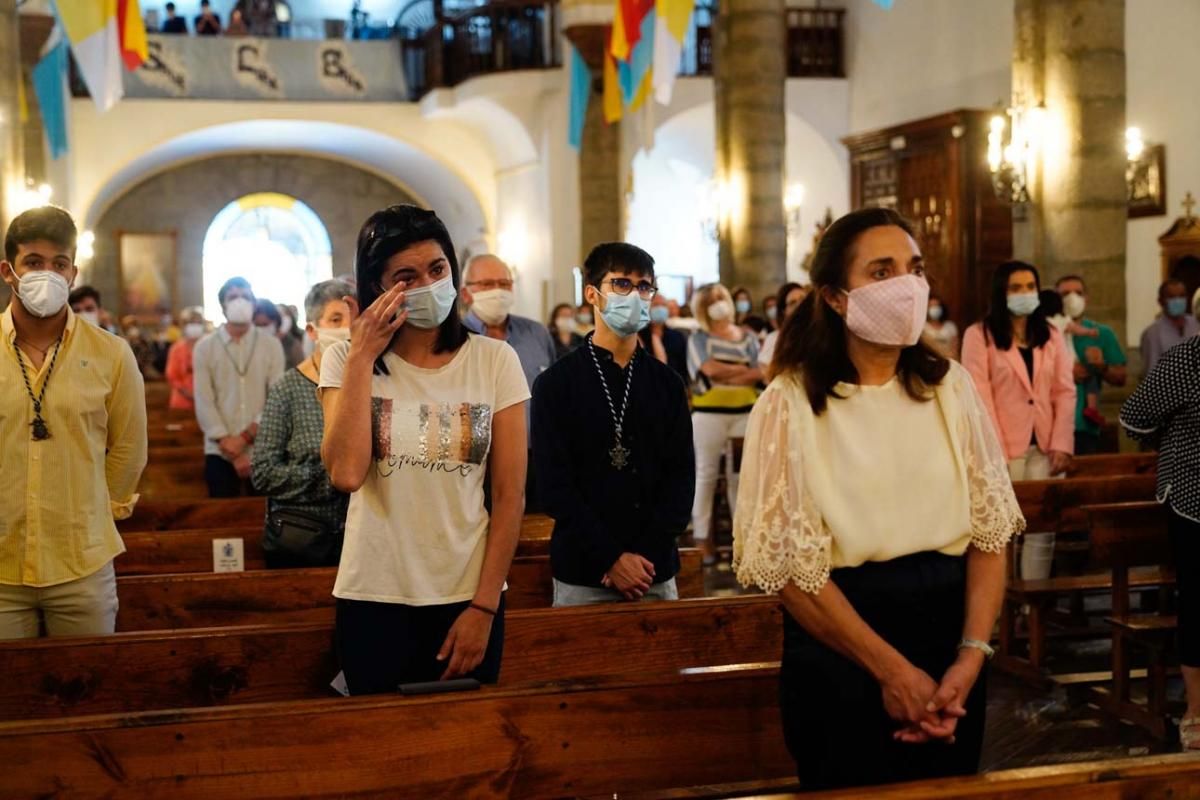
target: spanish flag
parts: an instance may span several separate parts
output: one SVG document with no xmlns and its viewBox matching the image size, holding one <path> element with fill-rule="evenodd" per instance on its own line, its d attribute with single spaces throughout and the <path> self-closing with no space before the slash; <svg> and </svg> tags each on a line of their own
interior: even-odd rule
<svg viewBox="0 0 1200 800">
<path fill-rule="evenodd" d="M 83 78 L 93 99 L 99 110 L 106 111 L 122 98 L 124 93 L 122 65 L 131 70 L 140 65 L 147 57 L 146 33 L 137 0 L 73 0 L 56 3 L 56 10 Z"/>
</svg>

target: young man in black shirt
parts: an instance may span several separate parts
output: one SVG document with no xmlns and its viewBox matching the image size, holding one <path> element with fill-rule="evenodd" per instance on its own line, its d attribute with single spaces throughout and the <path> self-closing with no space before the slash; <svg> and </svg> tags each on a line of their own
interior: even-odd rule
<svg viewBox="0 0 1200 800">
<path fill-rule="evenodd" d="M 680 566 L 676 540 L 688 524 L 696 484 L 690 415 L 684 385 L 678 374 L 639 346 L 638 333 L 650 322 L 649 307 L 655 292 L 654 258 L 641 249 L 627 243 L 605 243 L 594 248 L 585 261 L 585 300 L 597 309 L 596 328 L 583 344 L 542 374 L 534 383 L 531 414 L 533 454 L 547 513 L 556 520 L 551 542 L 555 607 L 641 599 L 678 599 L 674 578 Z"/>
</svg>

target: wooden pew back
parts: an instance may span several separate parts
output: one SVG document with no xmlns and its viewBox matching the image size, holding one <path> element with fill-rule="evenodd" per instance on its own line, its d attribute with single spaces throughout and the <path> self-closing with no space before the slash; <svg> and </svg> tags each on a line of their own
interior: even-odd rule
<svg viewBox="0 0 1200 800">
<path fill-rule="evenodd" d="M 332 619 L 335 602 L 332 593 L 337 568 L 318 568 L 228 573 L 204 573 L 118 577 L 119 608 L 117 622 L 117 631 L 135 631 L 273 623 L 326 622 Z M 552 575 L 548 556 L 523 556 L 515 558 L 509 575 L 506 601 L 510 609 L 548 607 L 552 598 Z M 676 578 L 680 597 L 700 597 L 704 596 L 703 573 L 700 551 L 694 549 L 681 549 L 681 571 Z"/>
<path fill-rule="evenodd" d="M 1027 520 L 1027 530 L 1067 532 L 1086 530 L 1088 522 L 1082 506 L 1099 503 L 1149 500 L 1154 498 L 1156 476 L 1147 474 L 1110 477 L 1062 479 L 1014 482 L 1014 491 Z"/>
<path fill-rule="evenodd" d="M 328 697 L 330 680 L 336 672 L 332 623 L 127 633 L 104 637 L 0 642 L 0 661 L 6 665 L 6 680 L 0 683 L 0 719 L 24 719 Z M 764 596 L 513 611 L 507 618 L 502 686 L 642 673 L 673 674 L 680 669 L 776 660 L 781 652 L 781 606 L 776 598 Z M 623 651 L 637 654 L 634 659 L 613 655 L 617 641 Z"/>
</svg>

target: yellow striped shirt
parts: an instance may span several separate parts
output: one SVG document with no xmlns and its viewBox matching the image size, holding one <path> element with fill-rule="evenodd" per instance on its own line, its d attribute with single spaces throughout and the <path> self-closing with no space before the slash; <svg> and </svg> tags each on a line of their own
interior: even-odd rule
<svg viewBox="0 0 1200 800">
<path fill-rule="evenodd" d="M 43 403 L 42 415 L 51 438 L 33 442 L 30 431 L 34 415 L 18 361 L 22 358 L 35 396 L 40 392 L 50 365 L 49 356 L 37 371 L 16 346 L 11 308 L 0 315 L 0 482 L 5 500 L 0 506 L 0 584 L 42 587 L 56 585 L 90 575 L 125 550 L 113 520 L 129 517 L 137 500 L 136 488 L 147 457 L 146 411 L 143 381 L 131 350 L 121 339 L 78 319 L 70 311 L 59 352 Z"/>
</svg>

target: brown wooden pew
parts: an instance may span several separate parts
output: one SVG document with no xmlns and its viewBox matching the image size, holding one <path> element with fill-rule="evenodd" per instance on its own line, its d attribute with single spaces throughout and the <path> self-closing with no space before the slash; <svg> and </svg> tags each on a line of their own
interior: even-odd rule
<svg viewBox="0 0 1200 800">
<path fill-rule="evenodd" d="M 118 576 L 213 572 L 213 558 L 213 541 L 223 539 L 242 539 L 244 570 L 266 570 L 265 555 L 262 546 L 263 524 L 259 521 L 249 520 L 253 523 L 244 527 L 189 530 L 153 531 L 132 532 L 121 534 L 127 551 L 115 559 L 115 566 Z M 524 519 L 517 554 L 521 556 L 547 555 L 549 551 L 549 536 L 554 522 L 545 516 L 532 515 Z"/>
<path fill-rule="evenodd" d="M 335 598 L 331 595 L 337 568 L 318 568 L 243 572 L 130 576 L 118 578 L 119 607 L 116 630 L 129 631 L 295 622 L 324 622 L 332 619 Z M 549 559 L 545 556 L 523 556 L 515 559 L 508 580 L 507 604 L 512 609 L 547 607 L 551 603 L 552 583 Z M 676 581 L 680 597 L 701 597 L 704 593 L 702 564 L 699 550 L 681 549 L 681 569 Z"/>
<path fill-rule="evenodd" d="M 1068 474 L 1070 478 L 1093 477 L 1104 477 L 1135 474 L 1156 474 L 1158 454 L 1153 452 L 1140 453 L 1104 454 L 1076 456 L 1073 461 L 1073 466 Z"/>
<path fill-rule="evenodd" d="M 1000 639 L 996 662 L 997 668 L 1033 681 L 1044 680 L 1046 630 L 1052 606 L 1063 596 L 1109 591 L 1111 577 L 1105 572 L 1093 571 L 1083 575 L 1056 576 L 1041 580 L 1022 579 L 1017 574 L 1017 545 L 1009 548 L 1008 582 L 1000 622 Z M 1129 475 L 1116 477 L 1017 482 L 1014 489 L 1026 517 L 1028 531 L 1056 531 L 1060 533 L 1087 531 L 1089 522 L 1084 507 L 1090 504 L 1120 501 L 1142 501 L 1154 498 L 1156 479 L 1154 475 Z M 1016 644 L 1016 620 L 1024 612 L 1028 629 L 1027 653 L 1019 653 Z M 1138 575 L 1138 579 L 1153 585 L 1159 580 L 1156 574 Z"/>
<path fill-rule="evenodd" d="M 261 497 L 223 499 L 194 498 L 182 500 L 148 498 L 139 501 L 131 517 L 117 522 L 118 529 L 121 533 L 142 531 L 168 531 L 174 529 L 210 529 L 245 526 L 263 523 L 266 510 L 266 499 Z"/>
<path fill-rule="evenodd" d="M 0 642 L 0 663 L 4 663 L 6 679 L 0 683 L 0 719 L 25 719 L 327 697 L 334 672 L 333 625 L 325 623 L 126 633 L 109 636 Z M 520 609 L 507 616 L 502 686 L 637 673 L 673 673 L 682 668 L 777 660 L 781 650 L 781 607 L 776 597 L 754 596 L 554 609 Z M 614 654 L 614 642 L 636 658 Z"/>
<path fill-rule="evenodd" d="M 1101 705 L 1121 718 L 1140 724 L 1160 738 L 1165 738 L 1169 725 L 1167 717 L 1165 655 L 1177 628 L 1177 616 L 1165 612 L 1165 602 L 1159 603 L 1159 612 L 1138 613 L 1131 610 L 1131 591 L 1149 585 L 1136 570 L 1148 571 L 1157 576 L 1163 588 L 1173 584 L 1172 552 L 1167 530 L 1167 508 L 1155 502 L 1092 505 L 1085 508 L 1089 521 L 1094 560 L 1111 568 L 1112 613 L 1107 619 L 1112 632 L 1112 687 L 1097 687 Z M 1134 702 L 1131 697 L 1132 649 L 1143 648 L 1148 654 L 1146 703 Z"/>
<path fill-rule="evenodd" d="M 999 771 L 973 776 L 941 779 L 869 788 L 870 800 L 1122 800 L 1195 800 L 1200 797 L 1200 756 L 1193 754 L 1172 754 L 1041 766 Z M 757 800 L 859 800 L 868 795 L 861 789 L 798 795 L 758 794 Z"/>
<path fill-rule="evenodd" d="M 524 688 L 493 688 L 451 696 L 347 698 L 0 723 L 0 763 L 21 766 L 5 771 L 2 794 L 13 797 L 62 796 L 225 798 L 354 796 L 546 798 L 644 791 L 681 786 L 785 778 L 795 770 L 780 733 L 777 666 L 701 670 L 691 674 L 614 680 L 597 679 Z"/>
</svg>

